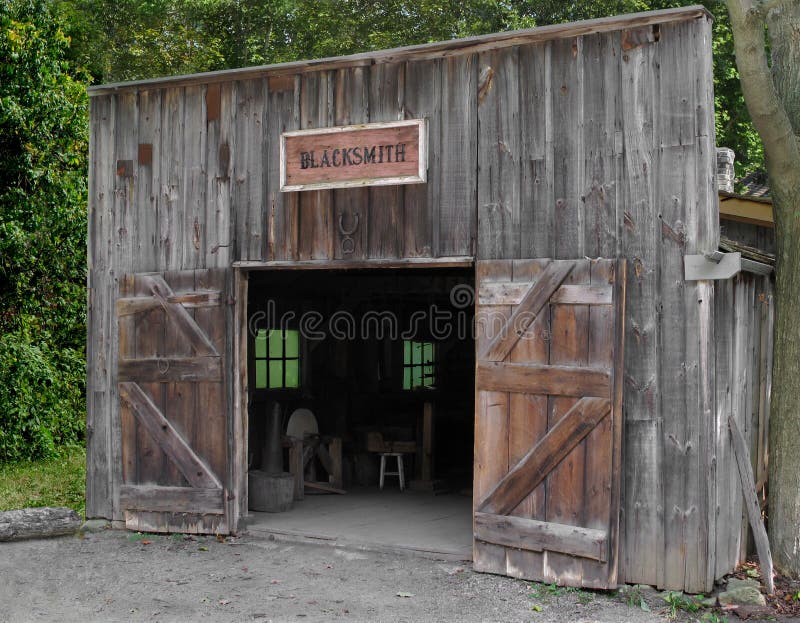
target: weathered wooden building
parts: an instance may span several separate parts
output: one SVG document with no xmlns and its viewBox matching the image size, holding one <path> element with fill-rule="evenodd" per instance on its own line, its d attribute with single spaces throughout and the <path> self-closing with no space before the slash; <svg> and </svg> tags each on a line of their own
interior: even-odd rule
<svg viewBox="0 0 800 623">
<path fill-rule="evenodd" d="M 87 517 L 106 517 L 132 529 L 236 533 L 247 513 L 248 437 L 255 411 L 272 399 L 315 409 L 322 431 L 345 439 L 345 455 L 358 453 L 358 434 L 380 413 L 387 428 L 434 399 L 452 448 L 460 438 L 473 468 L 474 559 L 476 570 L 597 587 L 633 582 L 694 591 L 706 590 L 742 556 L 741 492 L 731 455 L 727 417 L 738 417 L 750 439 L 760 368 L 754 330 L 739 318 L 758 315 L 755 289 L 735 301 L 731 282 L 684 279 L 684 257 L 716 253 L 719 240 L 710 15 L 700 6 L 451 41 L 339 58 L 93 87 L 91 101 L 89 276 Z M 418 120 L 417 166 L 402 180 L 370 173 L 334 188 L 313 174 L 324 154 L 297 159 L 303 175 L 288 170 L 294 131 L 346 126 Z M 477 333 L 439 339 L 429 329 L 409 338 L 341 339 L 283 333 L 275 355 L 266 341 L 286 327 L 270 324 L 268 299 L 281 312 L 389 309 L 406 320 L 430 302 L 465 311 L 454 293 L 459 286 L 474 287 L 476 301 L 467 311 Z M 346 152 L 331 153 L 331 162 L 370 162 L 369 152 Z M 286 190 L 292 179 L 320 179 L 316 190 Z M 427 344 L 431 352 L 416 360 L 402 350 Z M 402 391 L 425 386 L 436 362 L 436 390 Z M 252 323 L 267 316 L 264 332 Z"/>
</svg>

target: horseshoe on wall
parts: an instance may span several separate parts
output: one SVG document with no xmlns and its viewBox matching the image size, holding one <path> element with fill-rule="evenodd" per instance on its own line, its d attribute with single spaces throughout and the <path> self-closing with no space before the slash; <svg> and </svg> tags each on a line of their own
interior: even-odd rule
<svg viewBox="0 0 800 623">
<path fill-rule="evenodd" d="M 348 255 L 354 253 L 355 247 L 355 242 L 352 236 L 357 230 L 359 225 L 360 217 L 358 212 L 353 213 L 354 221 L 352 228 L 348 230 L 344 228 L 344 212 L 339 214 L 338 227 L 342 237 L 340 244 L 343 255 Z"/>
<path fill-rule="evenodd" d="M 354 212 L 354 223 L 352 229 L 348 230 L 345 230 L 344 225 L 344 217 L 345 215 L 343 211 L 339 216 L 339 220 L 338 224 L 340 233 L 344 236 L 350 236 L 355 233 L 359 226 L 360 216 L 358 212 Z"/>
</svg>

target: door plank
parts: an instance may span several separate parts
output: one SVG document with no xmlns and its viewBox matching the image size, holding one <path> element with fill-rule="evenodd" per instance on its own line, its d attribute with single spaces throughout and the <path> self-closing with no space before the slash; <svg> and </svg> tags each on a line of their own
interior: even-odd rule
<svg viewBox="0 0 800 623">
<path fill-rule="evenodd" d="M 547 394 L 509 393 L 509 465 L 513 466 L 523 458 L 547 433 Z M 547 364 L 549 358 L 550 338 L 550 310 L 548 305 L 540 312 L 506 359 L 510 363 Z M 506 573 L 515 577 L 542 577 L 546 555 L 541 552 L 511 548 L 506 548 Z M 544 520 L 546 506 L 545 487 L 541 485 L 535 489 L 511 511 L 511 515 L 529 519 Z M 549 261 L 535 260 L 515 260 L 513 264 L 513 282 L 528 285 L 537 280 Z"/>
<path fill-rule="evenodd" d="M 499 514 L 509 513 L 529 492 L 538 486 L 544 479 L 591 431 L 611 411 L 611 403 L 608 399 L 598 398 L 583 398 L 576 403 L 558 422 L 538 444 L 531 449 L 521 461 L 502 478 L 494 488 L 484 499 L 477 509 L 481 512 Z"/>
<path fill-rule="evenodd" d="M 606 561 L 608 549 L 608 536 L 607 531 L 541 521 L 513 516 L 505 516 L 476 512 L 474 525 L 476 538 L 491 543 L 533 551 L 553 551 L 596 560 L 602 562 Z"/>
<path fill-rule="evenodd" d="M 503 361 L 554 293 L 571 272 L 574 266 L 573 262 L 552 262 L 547 266 L 539 279 L 530 288 L 520 303 L 513 312 L 504 329 L 497 335 L 478 359 L 488 361 Z"/>
<path fill-rule="evenodd" d="M 612 305 L 613 288 L 609 286 L 585 285 L 572 285 L 561 285 L 550 299 L 550 303 L 590 305 Z M 478 290 L 478 304 L 483 305 L 518 305 L 530 288 L 530 282 L 488 282 L 481 285 Z"/>
<path fill-rule="evenodd" d="M 130 359 L 120 359 L 118 363 L 118 381 L 149 382 L 191 382 L 206 381 L 217 382 L 222 381 L 222 373 L 220 357 L 191 357 L 177 358 L 158 357 L 154 358 Z"/>
<path fill-rule="evenodd" d="M 220 305 L 220 291 L 208 291 L 206 292 L 196 292 L 177 294 L 167 297 L 166 301 L 171 304 L 180 304 L 188 308 L 214 307 Z M 162 307 L 158 298 L 150 297 L 124 297 L 117 300 L 116 307 L 118 316 L 125 316 L 145 312 Z"/>
<path fill-rule="evenodd" d="M 497 362 L 479 362 L 477 366 L 477 375 L 476 383 L 477 389 L 482 390 L 581 397 L 589 396 L 607 398 L 611 398 L 611 375 L 608 369 L 573 366 L 501 363 Z"/>
<path fill-rule="evenodd" d="M 128 403 L 140 423 L 147 429 L 167 456 L 171 458 L 185 478 L 193 487 L 204 488 L 222 488 L 221 483 L 164 416 L 150 398 L 135 382 L 120 382 L 119 387 L 119 392 L 121 399 Z"/>
<path fill-rule="evenodd" d="M 121 508 L 125 510 L 161 511 L 172 512 L 189 512 L 203 514 L 223 514 L 224 510 L 223 499 L 223 489 L 217 488 L 203 488 L 181 487 L 149 485 L 125 485 L 121 487 L 120 498 Z"/>
<path fill-rule="evenodd" d="M 476 405 L 474 459 L 473 504 L 477 504 L 509 470 L 509 420 L 510 402 L 508 393 L 476 390 Z M 481 309 L 475 320 L 476 332 L 476 354 L 482 351 L 506 324 L 512 312 L 511 307 L 495 307 Z M 506 549 L 501 546 L 474 540 L 474 564 L 476 569 L 492 573 L 505 574 L 507 570 Z M 476 268 L 476 278 L 478 282 L 487 279 L 510 279 L 512 275 L 512 262 L 507 260 L 481 261 Z M 494 322 L 495 318 L 502 322 Z"/>
<path fill-rule="evenodd" d="M 150 286 L 153 295 L 159 302 L 170 319 L 189 341 L 198 355 L 215 355 L 219 354 L 207 336 L 197 324 L 188 312 L 182 305 L 169 303 L 168 298 L 176 296 L 165 280 L 160 275 L 150 275 L 144 278 Z"/>
<path fill-rule="evenodd" d="M 584 502 L 585 442 L 583 438 L 546 477 L 547 507 L 544 521 L 581 526 Z M 550 364 L 586 366 L 588 362 L 589 324 L 589 306 L 551 305 L 551 335 Z M 552 553 L 548 556 L 546 577 L 548 581 L 569 577 L 584 577 L 584 559 L 558 553 Z M 578 402 L 575 398 L 551 395 L 549 399 L 548 422 L 551 430 Z M 565 284 L 588 284 L 590 280 L 589 260 L 578 260 Z"/>
<path fill-rule="evenodd" d="M 137 468 L 133 479 L 124 481 L 126 484 L 149 483 L 184 485 L 186 481 L 178 474 L 179 482 L 166 481 L 162 478 L 166 466 L 172 466 L 172 462 L 164 453 L 154 439 L 134 415 L 130 415 L 136 424 L 134 442 L 136 451 Z M 154 358 L 166 356 L 165 341 L 167 318 L 160 304 L 158 309 L 132 317 L 135 321 L 135 348 L 130 354 L 130 358 Z M 166 385 L 159 383 L 140 383 L 140 387 L 151 399 L 158 408 L 164 410 L 166 403 Z M 149 286 L 139 275 L 133 275 L 134 287 L 132 294 L 137 297 L 153 298 Z M 130 410 L 125 401 L 120 400 L 120 405 Z M 120 353 L 119 358 L 125 358 L 126 354 Z"/>
</svg>

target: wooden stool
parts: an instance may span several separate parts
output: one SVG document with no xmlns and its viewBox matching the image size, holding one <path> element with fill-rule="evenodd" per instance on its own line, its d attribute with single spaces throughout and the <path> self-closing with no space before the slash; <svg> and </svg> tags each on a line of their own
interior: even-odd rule
<svg viewBox="0 0 800 623">
<path fill-rule="evenodd" d="M 403 460 L 403 453 L 380 453 L 381 458 L 380 471 L 379 489 L 383 491 L 384 485 L 384 480 L 385 476 L 398 476 L 401 492 L 405 489 L 404 469 Z M 386 457 L 396 457 L 397 463 L 397 471 L 393 472 L 389 472 L 385 471 L 386 467 Z"/>
</svg>

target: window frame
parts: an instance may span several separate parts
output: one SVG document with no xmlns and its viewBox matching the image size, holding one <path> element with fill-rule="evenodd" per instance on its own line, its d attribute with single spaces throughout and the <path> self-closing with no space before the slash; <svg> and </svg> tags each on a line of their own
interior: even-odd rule
<svg viewBox="0 0 800 623">
<path fill-rule="evenodd" d="M 258 392 L 300 391 L 302 383 L 302 355 L 301 336 L 298 329 L 285 328 L 259 328 L 253 339 L 252 359 L 253 363 L 253 374 L 252 381 L 254 390 Z M 287 385 L 287 362 L 296 362 L 296 385 Z M 281 385 L 271 385 L 272 376 L 271 363 L 280 362 Z M 288 341 L 287 337 L 290 332 L 296 334 L 296 355 L 287 355 Z M 265 362 L 265 386 L 259 386 L 259 362 Z M 273 353 L 271 347 L 276 333 L 280 335 L 280 353 Z M 259 347 L 258 340 L 262 332 L 266 333 L 264 340 L 264 355 L 259 355 Z"/>
<path fill-rule="evenodd" d="M 439 378 L 439 344 L 431 340 L 403 339 L 402 344 L 402 368 L 401 387 L 403 391 L 428 391 L 436 389 Z M 419 360 L 415 362 L 415 346 L 420 346 Z M 415 385 L 415 368 L 420 370 L 419 378 L 420 382 Z M 430 356 L 426 361 L 426 347 L 430 347 Z M 431 372 L 425 372 L 427 367 L 431 368 Z M 407 363 L 407 355 L 409 355 L 409 361 Z"/>
</svg>

